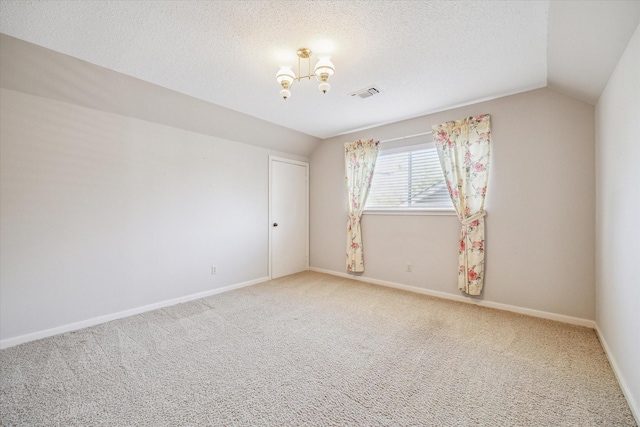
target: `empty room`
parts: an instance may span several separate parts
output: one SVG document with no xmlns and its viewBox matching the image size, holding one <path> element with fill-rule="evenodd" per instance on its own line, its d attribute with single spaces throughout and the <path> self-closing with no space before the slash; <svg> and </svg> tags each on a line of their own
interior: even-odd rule
<svg viewBox="0 0 640 427">
<path fill-rule="evenodd" d="M 638 275 L 640 228 L 640 0 L 295 1 L 291 0 L 205 1 L 0 0 L 0 426 L 637 426 L 640 422 L 640 282 Z"/>
</svg>

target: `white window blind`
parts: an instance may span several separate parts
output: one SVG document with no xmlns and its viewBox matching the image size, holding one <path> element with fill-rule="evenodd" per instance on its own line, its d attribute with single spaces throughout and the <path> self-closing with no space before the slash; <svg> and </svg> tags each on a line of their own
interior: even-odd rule
<svg viewBox="0 0 640 427">
<path fill-rule="evenodd" d="M 371 210 L 454 210 L 441 169 L 437 152 L 433 143 L 404 146 L 386 150 L 382 148 L 378 155 L 373 177 L 372 184 L 365 208 Z"/>
</svg>

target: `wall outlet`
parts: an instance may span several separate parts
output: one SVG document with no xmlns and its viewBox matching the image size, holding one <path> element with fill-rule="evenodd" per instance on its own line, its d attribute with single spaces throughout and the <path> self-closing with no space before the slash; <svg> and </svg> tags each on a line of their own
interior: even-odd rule
<svg viewBox="0 0 640 427">
<path fill-rule="evenodd" d="M 408 272 L 412 272 L 412 265 L 411 263 L 407 263 L 406 270 Z"/>
<path fill-rule="evenodd" d="M 217 267 L 215 266 L 211 266 L 211 275 L 216 275 L 217 273 Z"/>
</svg>

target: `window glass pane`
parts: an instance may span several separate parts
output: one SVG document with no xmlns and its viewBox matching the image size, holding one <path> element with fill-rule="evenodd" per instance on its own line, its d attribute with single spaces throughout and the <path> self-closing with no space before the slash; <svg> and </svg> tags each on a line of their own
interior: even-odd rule
<svg viewBox="0 0 640 427">
<path fill-rule="evenodd" d="M 381 151 L 378 156 L 371 189 L 365 208 L 424 209 L 453 209 L 452 205 L 441 170 L 436 148 L 424 148 L 412 146 L 403 151 L 394 150 L 387 153 Z"/>
</svg>

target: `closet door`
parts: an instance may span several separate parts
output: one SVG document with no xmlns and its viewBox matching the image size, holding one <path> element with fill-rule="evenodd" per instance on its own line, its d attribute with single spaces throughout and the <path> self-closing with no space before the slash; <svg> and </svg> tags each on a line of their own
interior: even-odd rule
<svg viewBox="0 0 640 427">
<path fill-rule="evenodd" d="M 270 199 L 269 203 L 270 211 L 269 215 L 270 243 L 270 275 L 272 279 L 308 270 L 308 237 L 309 233 L 308 218 L 308 174 L 309 164 L 305 163 L 276 157 L 270 157 Z"/>
</svg>

